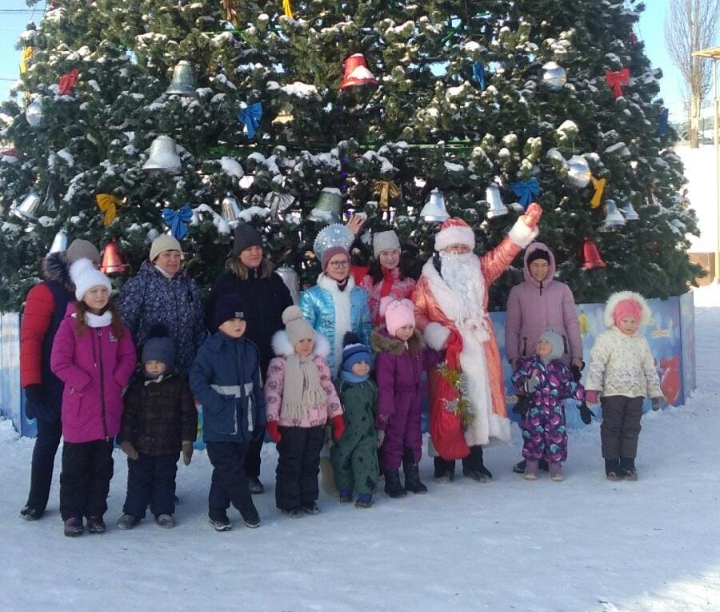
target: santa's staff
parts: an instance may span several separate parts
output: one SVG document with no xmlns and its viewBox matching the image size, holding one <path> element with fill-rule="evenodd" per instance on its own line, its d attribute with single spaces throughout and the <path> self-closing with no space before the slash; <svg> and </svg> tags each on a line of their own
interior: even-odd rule
<svg viewBox="0 0 720 612">
<path fill-rule="evenodd" d="M 493 328 L 487 312 L 489 286 L 508 268 L 518 253 L 532 242 L 539 232 L 536 227 L 543 212 L 539 204 L 531 204 L 524 215 L 519 218 L 505 239 L 496 248 L 480 257 L 474 254 L 475 238 L 473 231 L 462 219 L 450 219 L 443 223 L 435 239 L 435 254 L 425 265 L 413 297 L 417 325 L 424 333 L 430 348 L 446 350 L 446 361 L 429 376 L 431 452 L 435 457 L 435 480 L 452 481 L 454 474 L 455 459 L 463 459 L 463 474 L 478 481 L 486 481 L 493 476 L 484 466 L 482 446 L 488 444 L 491 439 L 510 441 L 510 423 L 507 417 L 501 362 Z"/>
</svg>

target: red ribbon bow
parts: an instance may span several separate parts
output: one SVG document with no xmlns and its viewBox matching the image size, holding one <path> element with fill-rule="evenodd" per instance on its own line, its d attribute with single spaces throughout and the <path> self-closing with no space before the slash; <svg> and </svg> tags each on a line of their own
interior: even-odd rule
<svg viewBox="0 0 720 612">
<path fill-rule="evenodd" d="M 624 68 L 618 71 L 614 71 L 606 70 L 605 74 L 606 82 L 611 89 L 613 98 L 617 98 L 623 96 L 623 92 L 622 87 L 628 84 L 630 76 L 630 72 L 628 68 Z"/>
<path fill-rule="evenodd" d="M 64 75 L 60 78 L 59 85 L 59 95 L 67 95 L 71 92 L 75 85 L 77 81 L 79 76 L 79 72 L 77 69 L 73 69 L 72 71 Z"/>
</svg>

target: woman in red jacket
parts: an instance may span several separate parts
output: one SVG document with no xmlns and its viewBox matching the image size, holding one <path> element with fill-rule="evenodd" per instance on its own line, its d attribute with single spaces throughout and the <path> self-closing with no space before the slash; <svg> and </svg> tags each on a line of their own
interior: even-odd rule
<svg viewBox="0 0 720 612">
<path fill-rule="evenodd" d="M 100 254 L 94 245 L 84 240 L 74 240 L 65 253 L 52 253 L 43 260 L 42 269 L 44 280 L 33 287 L 27 295 L 20 330 L 20 361 L 21 383 L 26 395 L 26 416 L 37 420 L 37 435 L 32 458 L 30 490 L 27 501 L 20 514 L 23 519 L 33 521 L 40 519 L 44 514 L 48 501 L 56 452 L 62 435 L 60 417 L 63 383 L 50 371 L 50 355 L 55 335 L 65 315 L 68 303 L 73 300 L 74 287 L 69 275 L 69 266 L 80 258 L 88 258 L 97 266 L 100 262 Z"/>
</svg>

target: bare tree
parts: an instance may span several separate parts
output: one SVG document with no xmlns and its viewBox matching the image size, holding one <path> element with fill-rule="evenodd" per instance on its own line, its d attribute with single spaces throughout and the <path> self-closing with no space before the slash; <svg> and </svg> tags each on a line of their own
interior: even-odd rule
<svg viewBox="0 0 720 612">
<path fill-rule="evenodd" d="M 691 55 L 694 51 L 713 46 L 716 40 L 720 15 L 720 0 L 670 0 L 669 6 L 664 25 L 666 45 L 671 58 L 682 74 L 690 101 L 689 108 L 689 131 L 690 145 L 693 149 L 698 147 L 698 131 L 701 103 L 710 88 L 711 80 L 711 63 Z"/>
</svg>

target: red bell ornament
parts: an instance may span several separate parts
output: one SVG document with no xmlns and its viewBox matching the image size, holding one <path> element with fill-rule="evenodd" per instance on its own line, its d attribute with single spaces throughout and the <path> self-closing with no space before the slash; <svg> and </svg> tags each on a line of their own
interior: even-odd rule
<svg viewBox="0 0 720 612">
<path fill-rule="evenodd" d="M 105 274 L 121 273 L 128 270 L 129 266 L 117 243 L 117 239 L 113 238 L 104 248 L 100 269 L 101 272 Z"/>
<path fill-rule="evenodd" d="M 583 239 L 582 252 L 582 268 L 587 270 L 605 268 L 606 264 L 601 257 L 597 246 L 593 241 L 586 237 Z"/>
<path fill-rule="evenodd" d="M 368 68 L 364 55 L 360 53 L 356 53 L 346 59 L 344 77 L 340 87 L 342 90 L 358 86 L 379 85 L 377 80 Z"/>
</svg>

